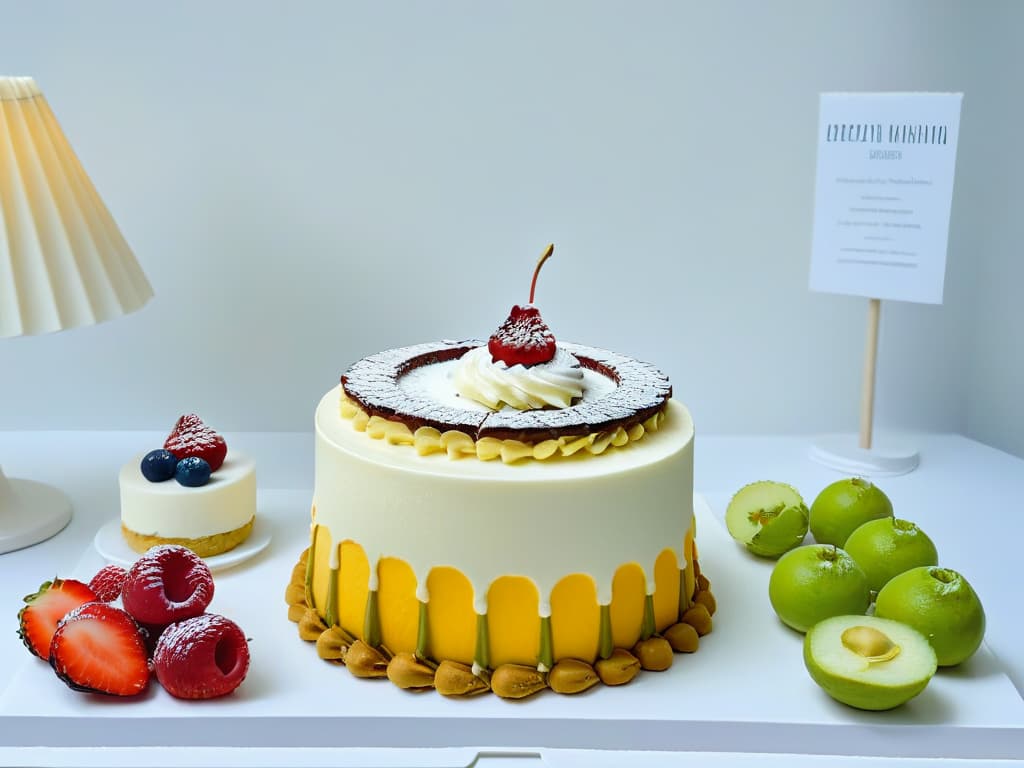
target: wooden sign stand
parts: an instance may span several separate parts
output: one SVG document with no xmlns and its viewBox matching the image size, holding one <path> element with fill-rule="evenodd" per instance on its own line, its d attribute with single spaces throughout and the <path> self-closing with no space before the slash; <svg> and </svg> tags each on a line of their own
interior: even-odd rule
<svg viewBox="0 0 1024 768">
<path fill-rule="evenodd" d="M 862 382 L 862 394 L 860 418 L 860 430 L 859 449 L 870 450 L 872 445 L 874 394 L 876 375 L 877 347 L 879 321 L 880 317 L 880 299 L 873 298 L 869 300 L 868 323 L 864 366 Z"/>
<path fill-rule="evenodd" d="M 869 477 L 900 475 L 913 471 L 919 465 L 919 455 L 917 451 L 895 439 L 885 437 L 876 439 L 873 428 L 878 338 L 881 309 L 881 299 L 871 298 L 868 305 L 867 330 L 862 384 L 859 439 L 855 445 L 851 435 L 834 435 L 823 438 L 813 445 L 810 452 L 811 458 L 823 464 L 848 474 Z"/>
</svg>

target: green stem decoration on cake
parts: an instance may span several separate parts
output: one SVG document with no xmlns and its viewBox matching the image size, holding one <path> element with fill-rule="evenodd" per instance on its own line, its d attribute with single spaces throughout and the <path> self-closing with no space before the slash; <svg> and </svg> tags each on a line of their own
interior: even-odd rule
<svg viewBox="0 0 1024 768">
<path fill-rule="evenodd" d="M 324 619 L 327 626 L 332 627 L 339 625 L 338 604 L 339 600 L 338 591 L 338 583 L 340 572 L 340 564 L 339 567 L 330 569 L 325 611 Z"/>
<path fill-rule="evenodd" d="M 305 575 L 305 597 L 307 608 L 315 608 L 312 586 L 316 553 L 317 528 L 315 525 L 311 530 L 311 539 L 308 552 Z"/>
<path fill-rule="evenodd" d="M 429 658 L 428 631 L 428 616 L 427 603 L 420 601 L 418 603 L 418 620 L 417 639 L 415 651 L 416 659 L 425 660 Z"/>
<path fill-rule="evenodd" d="M 551 624 L 551 620 L 550 616 L 541 617 L 540 632 L 540 649 L 538 657 L 538 666 L 546 670 L 550 670 L 554 663 Z"/>
<path fill-rule="evenodd" d="M 370 590 L 367 596 L 367 600 L 364 618 L 363 637 L 363 641 L 368 645 L 374 648 L 378 648 L 381 644 L 381 633 L 378 604 L 378 595 L 377 590 Z"/>
<path fill-rule="evenodd" d="M 682 616 L 690 607 L 690 599 L 686 592 L 686 582 L 685 567 L 679 571 L 679 596 L 678 617 L 680 621 Z"/>
<path fill-rule="evenodd" d="M 599 637 L 599 647 L 598 651 L 600 659 L 608 659 L 612 654 L 614 650 L 612 635 L 610 615 L 610 605 L 600 605 L 600 612 Z"/>
<path fill-rule="evenodd" d="M 648 640 L 655 632 L 654 604 L 653 599 L 653 595 L 645 595 L 644 613 L 642 622 L 640 640 Z"/>
<path fill-rule="evenodd" d="M 488 624 L 487 619 L 487 614 L 477 614 L 476 642 L 474 656 L 474 661 L 481 669 L 489 669 L 490 665 Z"/>
</svg>

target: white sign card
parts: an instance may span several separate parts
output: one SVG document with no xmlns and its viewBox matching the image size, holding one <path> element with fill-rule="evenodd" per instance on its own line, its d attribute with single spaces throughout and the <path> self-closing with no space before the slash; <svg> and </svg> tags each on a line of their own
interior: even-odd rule
<svg viewBox="0 0 1024 768">
<path fill-rule="evenodd" d="M 962 93 L 823 93 L 820 99 L 815 211 L 810 279 L 810 290 L 882 299 L 942 304 L 950 216 Z"/>
</svg>

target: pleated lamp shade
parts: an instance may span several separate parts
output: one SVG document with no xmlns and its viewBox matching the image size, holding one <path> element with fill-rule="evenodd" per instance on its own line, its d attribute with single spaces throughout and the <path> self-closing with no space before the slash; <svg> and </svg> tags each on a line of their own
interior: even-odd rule
<svg viewBox="0 0 1024 768">
<path fill-rule="evenodd" d="M 152 295 L 152 290 L 132 252 L 89 179 L 35 82 L 29 77 L 0 77 L 0 338 L 48 333 L 102 322 L 141 308 Z M 71 501 L 58 489 L 31 480 L 7 479 L 0 468 L 0 553 L 16 550 L 49 538 L 64 528 L 71 518 Z"/>
<path fill-rule="evenodd" d="M 39 88 L 30 77 L 0 77 L 0 337 L 41 334 L 99 323 L 140 309 L 152 295 L 152 290 L 139 264 L 71 147 Z"/>
</svg>

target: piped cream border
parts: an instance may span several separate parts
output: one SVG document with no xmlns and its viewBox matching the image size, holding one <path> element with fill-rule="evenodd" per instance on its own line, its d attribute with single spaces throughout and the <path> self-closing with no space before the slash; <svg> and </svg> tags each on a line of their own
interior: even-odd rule
<svg viewBox="0 0 1024 768">
<path fill-rule="evenodd" d="M 527 459 L 546 460 L 572 456 L 582 451 L 592 455 L 598 455 L 613 447 L 621 447 L 641 439 L 649 432 L 656 432 L 666 417 L 665 410 L 657 412 L 642 422 L 608 431 L 546 440 L 536 443 L 487 437 L 476 440 L 466 433 L 456 430 L 440 431 L 432 427 L 419 427 L 414 431 L 402 422 L 370 415 L 342 391 L 340 397 L 340 417 L 350 421 L 356 431 L 365 433 L 373 439 L 383 440 L 392 445 L 410 445 L 422 456 L 438 453 L 446 453 L 450 459 L 474 457 L 482 461 L 499 460 L 508 465 Z"/>
</svg>

